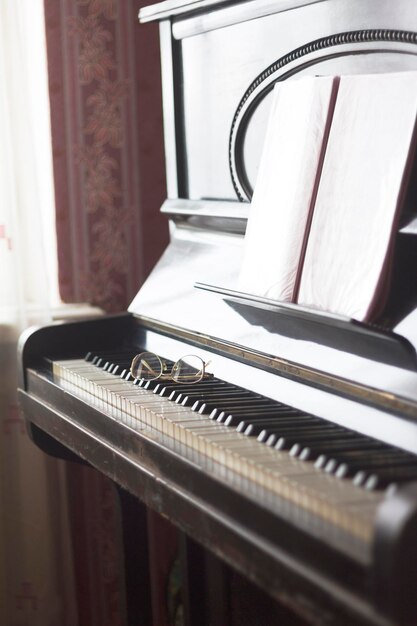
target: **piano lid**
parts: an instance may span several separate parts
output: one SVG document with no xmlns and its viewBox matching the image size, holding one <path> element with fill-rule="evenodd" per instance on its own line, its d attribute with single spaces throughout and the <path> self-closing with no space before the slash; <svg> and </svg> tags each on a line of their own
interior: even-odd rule
<svg viewBox="0 0 417 626">
<path fill-rule="evenodd" d="M 382 330 L 350 321 L 267 302 L 236 292 L 247 212 L 256 176 L 270 104 L 271 91 L 275 82 L 307 74 L 341 74 L 390 72 L 417 69 L 417 5 L 414 0 L 353 0 L 253 0 L 239 1 L 207 0 L 168 0 L 141 10 L 140 20 L 160 19 L 165 144 L 168 198 L 161 209 L 170 217 L 171 243 L 128 309 L 144 322 L 174 333 L 185 332 L 205 343 L 215 339 L 226 345 L 237 360 L 251 353 L 270 356 L 281 364 L 291 363 L 417 402 L 416 314 L 417 294 L 410 258 L 417 261 L 417 235 L 408 229 L 398 235 L 398 250 L 389 315 Z"/>
</svg>

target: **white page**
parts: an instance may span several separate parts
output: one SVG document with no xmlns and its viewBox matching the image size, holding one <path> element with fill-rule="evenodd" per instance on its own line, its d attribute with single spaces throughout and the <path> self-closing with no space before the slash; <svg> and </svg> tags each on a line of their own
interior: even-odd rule
<svg viewBox="0 0 417 626">
<path fill-rule="evenodd" d="M 282 301 L 293 301 L 295 292 L 300 257 L 303 249 L 305 232 L 310 218 L 310 210 L 316 190 L 317 175 L 320 168 L 338 81 L 335 77 L 309 77 L 277 83 L 274 89 L 272 105 L 246 232 L 244 256 L 238 286 L 241 291 Z"/>
<path fill-rule="evenodd" d="M 341 79 L 310 230 L 298 297 L 300 304 L 346 315 L 361 320 L 368 320 L 381 308 L 386 294 L 390 256 L 399 210 L 403 199 L 404 173 L 408 168 L 412 148 L 417 109 L 417 72 L 390 74 L 346 76 Z"/>
</svg>

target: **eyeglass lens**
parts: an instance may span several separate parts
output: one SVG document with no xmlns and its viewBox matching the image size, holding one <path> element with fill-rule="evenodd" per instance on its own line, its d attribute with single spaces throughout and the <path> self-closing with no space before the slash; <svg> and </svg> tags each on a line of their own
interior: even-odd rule
<svg viewBox="0 0 417 626">
<path fill-rule="evenodd" d="M 171 376 L 174 381 L 180 383 L 195 383 L 203 379 L 205 363 L 200 357 L 193 355 L 187 355 L 176 362 L 173 367 L 171 372 Z"/>
<path fill-rule="evenodd" d="M 131 373 L 135 378 L 145 380 L 154 380 L 160 377 L 164 369 L 162 361 L 156 354 L 149 352 L 144 352 L 134 357 L 131 366 Z"/>
</svg>

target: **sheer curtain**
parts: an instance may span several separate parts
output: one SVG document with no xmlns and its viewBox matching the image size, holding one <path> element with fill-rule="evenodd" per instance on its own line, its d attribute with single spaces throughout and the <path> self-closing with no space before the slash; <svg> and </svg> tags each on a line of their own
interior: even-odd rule
<svg viewBox="0 0 417 626">
<path fill-rule="evenodd" d="M 53 193 L 44 30 L 43 0 L 1 0 L 0 6 L 0 428 L 0 623 L 5 626 L 76 626 L 77 621 L 74 598 L 73 571 L 69 539 L 65 471 L 63 465 L 39 452 L 29 439 L 18 411 L 16 396 L 16 343 L 19 333 L 29 325 L 49 322 L 51 305 L 58 303 L 55 239 L 53 233 Z"/>
</svg>

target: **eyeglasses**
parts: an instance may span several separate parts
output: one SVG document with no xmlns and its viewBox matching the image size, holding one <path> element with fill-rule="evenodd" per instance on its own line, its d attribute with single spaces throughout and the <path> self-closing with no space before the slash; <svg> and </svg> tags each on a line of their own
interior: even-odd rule
<svg viewBox="0 0 417 626">
<path fill-rule="evenodd" d="M 151 352 L 144 352 L 135 356 L 132 361 L 130 371 L 134 378 L 150 381 L 155 380 L 172 380 L 181 384 L 194 384 L 199 382 L 205 378 L 211 378 L 213 375 L 205 371 L 207 364 L 201 358 L 195 355 L 187 355 L 178 360 L 172 367 L 170 371 L 168 365 L 157 355 Z"/>
</svg>

